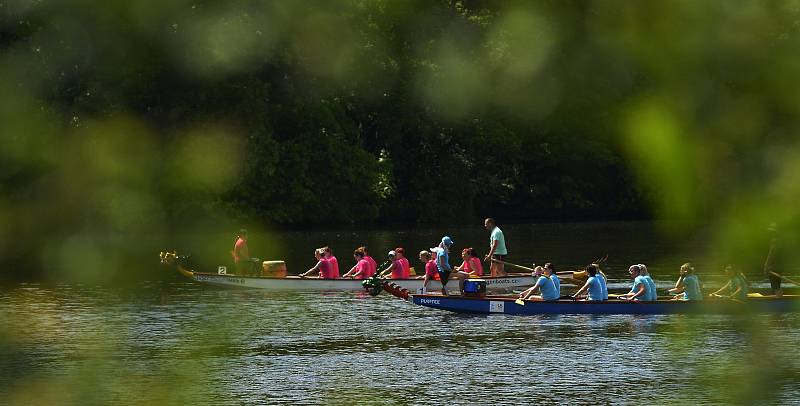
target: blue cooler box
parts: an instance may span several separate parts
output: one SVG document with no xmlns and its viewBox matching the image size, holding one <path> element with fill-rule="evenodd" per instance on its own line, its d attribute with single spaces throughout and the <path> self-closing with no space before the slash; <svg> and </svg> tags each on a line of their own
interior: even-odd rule
<svg viewBox="0 0 800 406">
<path fill-rule="evenodd" d="M 464 285 L 463 296 L 485 296 L 486 292 L 486 281 L 483 279 L 467 279 L 464 281 Z"/>
</svg>

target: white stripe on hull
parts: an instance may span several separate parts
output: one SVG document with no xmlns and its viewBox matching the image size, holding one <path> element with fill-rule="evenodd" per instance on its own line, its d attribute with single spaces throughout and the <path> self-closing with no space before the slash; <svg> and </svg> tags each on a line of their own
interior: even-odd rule
<svg viewBox="0 0 800 406">
<path fill-rule="evenodd" d="M 285 290 L 297 290 L 330 291 L 347 290 L 354 291 L 363 290 L 362 280 L 344 279 L 330 279 L 302 278 L 291 276 L 285 278 L 253 277 L 199 273 L 182 272 L 197 282 L 215 285 L 280 291 Z M 486 281 L 487 289 L 506 289 L 534 285 L 534 278 L 527 275 L 492 278 L 482 278 Z M 396 284 L 413 292 L 419 292 L 422 287 L 423 279 L 406 279 L 404 280 L 391 280 Z M 437 280 L 428 282 L 428 290 L 434 292 L 441 291 L 441 283 Z M 459 284 L 457 279 L 452 279 L 447 284 L 448 290 L 457 292 Z"/>
</svg>

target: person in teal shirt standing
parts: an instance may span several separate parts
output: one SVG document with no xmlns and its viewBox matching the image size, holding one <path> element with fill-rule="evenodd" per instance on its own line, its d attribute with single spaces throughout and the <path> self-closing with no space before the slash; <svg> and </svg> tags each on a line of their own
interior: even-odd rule
<svg viewBox="0 0 800 406">
<path fill-rule="evenodd" d="M 668 290 L 669 292 L 677 295 L 672 299 L 679 300 L 702 300 L 702 295 L 699 278 L 694 274 L 694 268 L 691 263 L 686 263 L 681 266 L 679 277 L 674 288 Z"/>
<path fill-rule="evenodd" d="M 726 298 L 740 300 L 746 299 L 748 294 L 748 284 L 744 276 L 735 269 L 733 265 L 727 265 L 725 268 L 725 272 L 729 279 L 727 283 L 709 296 L 713 297 Z M 728 290 L 729 295 L 723 295 L 722 292 Z"/>
<path fill-rule="evenodd" d="M 490 237 L 490 250 L 483 260 L 486 262 L 490 262 L 490 276 L 494 277 L 507 275 L 504 270 L 504 262 L 508 254 L 503 232 L 496 224 L 494 218 L 486 218 L 484 224 L 485 228 L 491 232 Z"/>
</svg>

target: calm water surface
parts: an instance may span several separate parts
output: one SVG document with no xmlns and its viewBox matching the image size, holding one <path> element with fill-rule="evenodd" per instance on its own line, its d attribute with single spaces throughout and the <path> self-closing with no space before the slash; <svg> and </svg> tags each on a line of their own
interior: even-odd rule
<svg viewBox="0 0 800 406">
<path fill-rule="evenodd" d="M 277 293 L 212 288 L 185 281 L 175 276 L 125 289 L 72 285 L 25 284 L 0 289 L 0 404 L 534 404 L 625 404 L 797 404 L 800 397 L 799 314 L 760 316 L 593 316 L 572 315 L 531 317 L 458 315 L 415 306 L 384 294 L 374 298 L 356 292 L 308 293 Z M 559 245 L 554 237 L 538 248 L 556 258 L 572 254 L 589 258 L 598 251 L 593 232 Z M 640 241 L 642 257 L 669 258 L 673 252 Z M 409 238 L 425 241 L 439 232 Z M 484 237 L 478 228 L 475 239 Z"/>
<path fill-rule="evenodd" d="M 530 317 L 457 315 L 415 306 L 385 295 L 374 298 L 357 293 L 287 294 L 205 288 L 185 281 L 149 283 L 132 292 L 87 287 L 26 285 L 1 292 L 0 312 L 3 316 L 3 360 L 0 364 L 0 393 L 7 402 L 19 404 L 80 403 L 169 403 L 178 402 L 236 404 L 244 403 L 343 404 L 371 402 L 395 404 L 572 402 L 661 404 L 676 401 L 723 403 L 747 400 L 751 390 L 771 389 L 769 403 L 795 403 L 800 395 L 798 353 L 800 318 L 796 313 L 751 319 L 729 316 L 585 316 L 575 315 Z"/>
</svg>

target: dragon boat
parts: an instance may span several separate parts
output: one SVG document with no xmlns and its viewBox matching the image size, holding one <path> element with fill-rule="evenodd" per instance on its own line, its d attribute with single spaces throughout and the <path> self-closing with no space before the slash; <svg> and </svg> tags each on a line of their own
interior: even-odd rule
<svg viewBox="0 0 800 406">
<path fill-rule="evenodd" d="M 667 298 L 654 301 L 633 301 L 614 299 L 603 301 L 581 301 L 564 298 L 554 301 L 519 300 L 516 296 L 471 295 L 450 296 L 427 294 L 414 294 L 396 284 L 385 282 L 384 289 L 395 296 L 407 300 L 416 305 L 458 313 L 483 314 L 531 315 L 554 314 L 728 314 L 751 313 L 779 313 L 800 311 L 800 295 L 785 295 L 781 297 L 767 296 L 755 293 L 742 300 L 715 298 L 699 301 L 671 300 Z"/>
<path fill-rule="evenodd" d="M 229 273 L 227 267 L 222 266 L 218 267 L 217 272 L 200 272 L 192 270 L 188 263 L 188 256 L 180 256 L 173 252 L 162 252 L 160 256 L 162 264 L 173 267 L 182 275 L 194 281 L 205 284 L 230 287 L 282 291 L 357 291 L 365 289 L 361 280 L 348 278 L 326 279 L 311 277 L 287 276 L 284 261 L 265 261 L 262 269 L 258 275 L 240 275 Z M 484 277 L 487 289 L 494 290 L 501 290 L 532 286 L 536 282 L 530 273 L 519 273 L 501 277 Z M 411 279 L 391 279 L 393 283 L 408 291 L 421 292 L 423 287 L 423 279 L 409 278 Z M 452 279 L 448 284 L 448 291 L 452 293 L 460 293 L 458 279 Z M 438 291 L 442 288 L 439 280 L 429 282 L 428 288 L 432 291 Z"/>
</svg>

